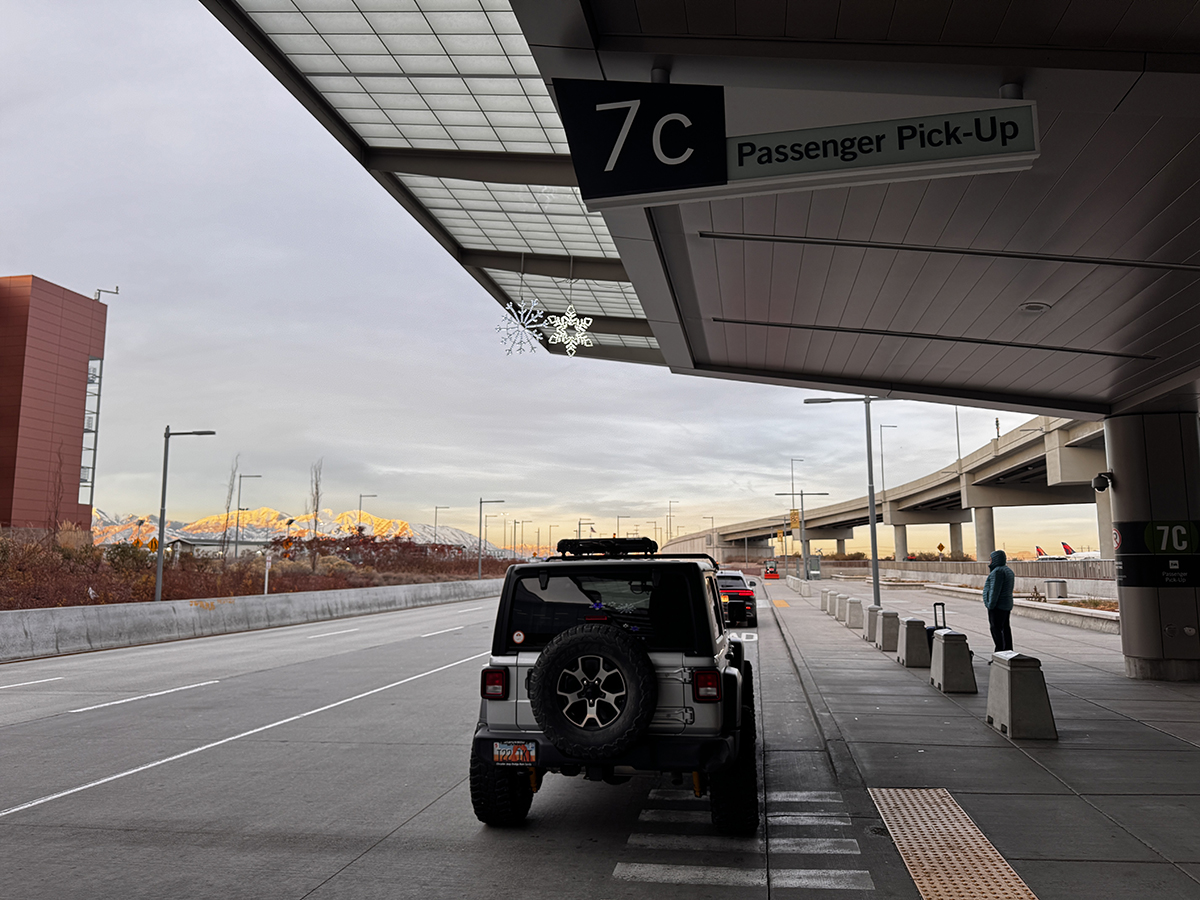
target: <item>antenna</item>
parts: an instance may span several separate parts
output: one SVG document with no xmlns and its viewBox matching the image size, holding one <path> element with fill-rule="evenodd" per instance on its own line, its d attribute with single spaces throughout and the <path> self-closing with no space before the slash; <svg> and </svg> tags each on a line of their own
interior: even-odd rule
<svg viewBox="0 0 1200 900">
<path fill-rule="evenodd" d="M 119 295 L 119 285 L 115 285 L 113 290 L 109 290 L 101 288 L 97 288 L 94 295 L 94 299 L 98 302 L 101 298 L 101 294 L 106 293 L 114 295 Z"/>
</svg>

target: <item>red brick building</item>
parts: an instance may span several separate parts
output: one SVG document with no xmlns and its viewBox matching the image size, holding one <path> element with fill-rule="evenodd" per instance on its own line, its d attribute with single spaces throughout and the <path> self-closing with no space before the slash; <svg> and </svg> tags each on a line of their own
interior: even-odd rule
<svg viewBox="0 0 1200 900">
<path fill-rule="evenodd" d="M 86 530 L 91 527 L 95 456 L 107 307 L 100 302 L 33 276 L 0 277 L 0 527 L 51 529 L 56 523 L 73 522 Z"/>
</svg>

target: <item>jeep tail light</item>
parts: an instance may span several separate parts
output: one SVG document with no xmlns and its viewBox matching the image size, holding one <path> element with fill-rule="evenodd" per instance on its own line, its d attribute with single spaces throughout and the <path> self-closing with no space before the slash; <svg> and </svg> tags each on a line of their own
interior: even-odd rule
<svg viewBox="0 0 1200 900">
<path fill-rule="evenodd" d="M 721 673 L 715 669 L 700 669 L 694 671 L 692 685 L 693 700 L 697 702 L 719 702 L 721 698 Z"/>
<path fill-rule="evenodd" d="M 506 700 L 508 696 L 508 670 L 504 668 L 484 668 L 481 673 L 481 695 L 484 699 L 493 700 Z"/>
</svg>

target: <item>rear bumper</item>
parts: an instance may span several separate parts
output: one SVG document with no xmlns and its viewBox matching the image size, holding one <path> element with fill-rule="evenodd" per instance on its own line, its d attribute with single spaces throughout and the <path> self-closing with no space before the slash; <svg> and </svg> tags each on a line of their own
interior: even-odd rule
<svg viewBox="0 0 1200 900">
<path fill-rule="evenodd" d="M 626 766 L 642 771 L 696 771 L 715 772 L 726 768 L 735 760 L 738 748 L 737 735 L 717 736 L 699 738 L 650 735 L 622 755 L 597 760 L 569 757 L 563 754 L 539 732 L 494 731 L 481 724 L 474 736 L 476 754 L 482 759 L 492 759 L 492 741 L 514 741 L 535 742 L 537 746 L 537 768 L 549 768 L 603 766 Z"/>
</svg>

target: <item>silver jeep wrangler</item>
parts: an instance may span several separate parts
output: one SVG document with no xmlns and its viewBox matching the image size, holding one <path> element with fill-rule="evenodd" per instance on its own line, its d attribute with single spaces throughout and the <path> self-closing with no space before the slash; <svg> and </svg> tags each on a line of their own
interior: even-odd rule
<svg viewBox="0 0 1200 900">
<path fill-rule="evenodd" d="M 499 607 L 490 660 L 481 673 L 481 712 L 471 749 L 470 784 L 473 809 L 480 820 L 496 827 L 522 823 L 546 772 L 620 785 L 641 772 L 668 773 L 678 785 L 688 776 L 696 796 L 709 795 L 714 826 L 723 834 L 752 835 L 759 825 L 756 735 L 751 664 L 744 659 L 742 643 L 727 631 L 715 574 L 717 566 L 708 556 L 658 556 L 654 540 L 638 539 L 561 540 L 558 557 L 543 562 L 517 565 L 508 570 Z"/>
</svg>

